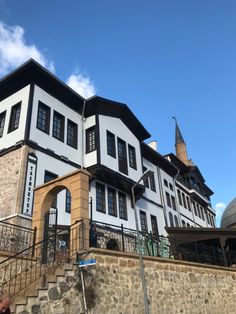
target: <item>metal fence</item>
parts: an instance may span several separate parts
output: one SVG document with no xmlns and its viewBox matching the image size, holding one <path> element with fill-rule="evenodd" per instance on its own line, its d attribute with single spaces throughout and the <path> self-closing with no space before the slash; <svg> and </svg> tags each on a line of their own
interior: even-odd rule
<svg viewBox="0 0 236 314">
<path fill-rule="evenodd" d="M 5 251 L 13 253 L 16 253 L 21 251 L 31 246 L 35 243 L 36 231 L 36 229 L 32 229 L 10 223 L 4 221 L 0 221 L 0 251 Z"/>
<path fill-rule="evenodd" d="M 53 234 L 48 236 L 47 240 L 41 241 L 3 261 L 0 264 L 0 292 L 5 292 L 9 293 L 13 296 L 20 292 L 38 279 L 47 274 L 52 269 L 67 262 L 69 262 L 76 257 L 76 253 L 83 248 L 83 221 L 81 220 L 71 225 L 70 239 L 68 244 L 64 244 L 62 239 L 65 234 L 65 230 L 61 230 Z"/>
<path fill-rule="evenodd" d="M 90 225 L 90 247 L 94 247 L 121 251 L 131 253 L 142 253 L 143 255 L 160 257 L 188 261 L 207 264 L 223 266 L 231 266 L 232 264 L 236 264 L 236 251 L 228 249 L 223 251 L 219 245 L 214 244 L 210 245 L 206 245 L 203 243 L 194 242 L 182 244 L 177 243 L 173 237 L 156 236 L 151 233 L 140 232 L 140 241 L 138 241 L 136 230 L 122 227 L 123 225 L 119 226 L 103 223 L 96 221 L 92 221 Z"/>
</svg>

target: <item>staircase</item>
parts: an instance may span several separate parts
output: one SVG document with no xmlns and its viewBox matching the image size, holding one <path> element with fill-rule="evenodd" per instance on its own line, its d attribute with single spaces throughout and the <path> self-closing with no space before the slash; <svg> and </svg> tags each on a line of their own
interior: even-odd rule
<svg viewBox="0 0 236 314">
<path fill-rule="evenodd" d="M 74 274 L 73 269 L 74 271 L 75 267 L 72 263 L 67 263 L 62 266 L 58 266 L 55 270 L 48 273 L 30 285 L 25 289 L 20 292 L 13 298 L 13 302 L 11 306 L 11 312 L 16 314 L 24 312 L 27 308 L 31 308 L 32 313 L 32 307 L 36 306 L 40 302 L 40 298 L 45 297 L 45 293 L 48 294 L 49 289 L 57 286 L 58 281 L 65 282 L 65 278 L 70 275 L 73 276 Z"/>
<path fill-rule="evenodd" d="M 73 224 L 73 235 L 71 234 L 70 239 L 69 248 L 60 248 L 58 244 L 60 236 L 63 232 L 63 230 L 50 235 L 46 240 L 41 241 L 22 251 L 0 262 L 0 290 L 13 296 L 12 313 L 30 313 L 24 310 L 30 302 L 38 298 L 41 292 L 47 290 L 50 284 L 56 283 L 59 277 L 65 277 L 65 272 L 72 271 L 77 252 L 85 252 L 83 249 L 83 221 L 81 220 Z"/>
</svg>

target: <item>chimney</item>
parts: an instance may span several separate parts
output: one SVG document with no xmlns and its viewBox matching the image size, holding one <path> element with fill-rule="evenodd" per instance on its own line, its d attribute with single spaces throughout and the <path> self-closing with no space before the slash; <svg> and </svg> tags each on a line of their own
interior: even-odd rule
<svg viewBox="0 0 236 314">
<path fill-rule="evenodd" d="M 150 147 L 156 151 L 157 151 L 157 141 L 155 140 L 147 144 L 150 146 Z"/>
</svg>

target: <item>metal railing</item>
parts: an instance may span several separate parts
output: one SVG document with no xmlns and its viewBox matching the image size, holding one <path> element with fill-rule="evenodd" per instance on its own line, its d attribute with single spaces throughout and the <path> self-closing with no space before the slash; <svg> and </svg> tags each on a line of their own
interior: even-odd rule
<svg viewBox="0 0 236 314">
<path fill-rule="evenodd" d="M 131 229 L 123 227 L 123 225 L 119 226 L 93 221 L 90 227 L 90 247 L 97 247 L 107 249 L 117 250 L 126 252 L 131 253 L 138 253 L 141 251 L 143 255 L 158 256 L 168 258 L 171 256 L 170 245 L 168 238 L 163 236 L 156 236 L 151 233 L 140 232 L 140 243 L 138 243 L 136 230 Z"/>
<path fill-rule="evenodd" d="M 151 233 L 140 232 L 141 241 L 141 245 L 138 245 L 136 230 L 122 227 L 123 225 L 119 226 L 92 221 L 90 227 L 90 247 L 94 247 L 121 251 L 129 253 L 140 253 L 141 249 L 142 254 L 148 256 L 153 256 L 201 263 L 222 266 L 231 266 L 232 264 L 236 264 L 236 251 L 229 249 L 229 248 L 223 252 L 220 246 L 215 244 L 209 245 L 195 242 L 182 244 L 177 244 L 174 238 L 162 236 L 156 236 Z"/>
<path fill-rule="evenodd" d="M 36 228 L 34 229 L 27 228 L 22 226 L 13 224 L 5 221 L 0 221 L 0 251 L 4 251 L 13 253 L 17 253 L 35 244 L 36 232 Z"/>
<path fill-rule="evenodd" d="M 55 269 L 59 265 L 69 262 L 75 257 L 78 250 L 83 248 L 83 221 L 81 220 L 73 224 L 68 232 L 70 232 L 69 239 L 69 243 L 64 243 L 65 230 L 61 230 L 47 237 L 47 241 L 43 240 L 5 260 L 0 263 L 0 291 L 3 292 L 9 293 L 13 296 L 21 291 L 50 271 Z"/>
</svg>

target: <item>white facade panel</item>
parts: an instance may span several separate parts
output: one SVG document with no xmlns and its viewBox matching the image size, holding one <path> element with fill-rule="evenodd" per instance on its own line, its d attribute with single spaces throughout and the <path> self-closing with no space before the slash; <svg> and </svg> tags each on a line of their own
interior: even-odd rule
<svg viewBox="0 0 236 314">
<path fill-rule="evenodd" d="M 150 180 L 149 181 L 149 188 L 146 187 L 144 194 L 144 197 L 148 198 L 148 199 L 153 201 L 161 205 L 161 200 L 160 187 L 157 174 L 157 167 L 153 164 L 147 160 L 143 158 L 143 166 L 149 170 L 153 171 L 154 172 L 154 176 L 155 186 L 156 191 L 154 191 L 151 189 Z M 143 185 L 143 182 L 142 183 Z"/>
<path fill-rule="evenodd" d="M 81 119 L 81 115 L 68 107 L 66 105 L 50 95 L 39 87 L 35 86 L 34 92 L 33 103 L 32 115 L 30 133 L 30 140 L 34 141 L 40 146 L 53 151 L 58 155 L 61 155 L 66 157 L 70 160 L 78 164 L 81 164 L 81 154 L 82 136 Z M 50 129 L 49 134 L 37 129 L 37 125 L 38 105 L 39 101 L 51 108 L 50 121 Z M 53 116 L 54 110 L 65 117 L 64 143 L 53 137 L 52 133 L 53 127 Z M 77 124 L 78 126 L 78 148 L 76 149 L 66 144 L 67 142 L 67 127 L 68 119 Z"/>
<path fill-rule="evenodd" d="M 85 167 L 89 167 L 96 164 L 97 162 L 97 149 L 89 153 L 86 153 L 86 130 L 94 126 L 96 126 L 96 119 L 95 115 L 90 117 L 89 117 L 84 120 L 84 165 Z M 97 142 L 97 139 L 96 140 Z"/>
<path fill-rule="evenodd" d="M 0 150 L 6 148 L 13 146 L 16 143 L 24 139 L 26 121 L 28 104 L 29 99 L 30 85 L 28 85 L 22 89 L 5 99 L 0 102 L 0 114 L 5 111 L 6 111 L 5 123 L 4 128 L 3 136 L 0 139 Z M 11 112 L 12 107 L 18 103 L 21 102 L 21 109 L 20 116 L 19 125 L 17 129 L 9 133 L 8 132 L 10 118 Z"/>
<path fill-rule="evenodd" d="M 120 173 L 125 176 L 128 177 L 134 181 L 138 181 L 142 174 L 142 169 L 140 149 L 140 142 L 135 136 L 122 121 L 118 118 L 111 117 L 100 115 L 99 116 L 100 144 L 101 164 L 109 168 L 116 172 L 119 172 L 117 152 L 117 138 L 119 138 L 126 142 L 127 158 L 128 171 L 128 175 L 121 172 Z M 111 157 L 107 153 L 107 130 L 115 135 L 116 151 L 116 158 Z M 128 149 L 128 144 L 132 145 L 135 149 L 136 155 L 137 171 L 129 166 Z"/>
</svg>

